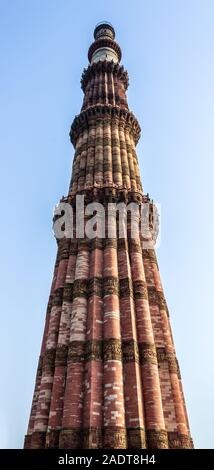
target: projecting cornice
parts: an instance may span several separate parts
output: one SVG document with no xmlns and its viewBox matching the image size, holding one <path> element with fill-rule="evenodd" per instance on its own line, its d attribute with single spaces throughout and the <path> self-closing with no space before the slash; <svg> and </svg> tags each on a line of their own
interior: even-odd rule
<svg viewBox="0 0 214 470">
<path fill-rule="evenodd" d="M 96 105 L 92 106 L 75 117 L 70 131 L 70 138 L 72 143 L 75 147 L 78 137 L 81 131 L 89 127 L 90 123 L 95 119 L 103 119 L 107 118 L 118 121 L 118 124 L 123 125 L 127 128 L 128 127 L 131 129 L 135 144 L 136 145 L 140 137 L 141 129 L 137 119 L 132 112 L 118 106 L 113 107 L 109 105 Z"/>
<path fill-rule="evenodd" d="M 90 63 L 93 55 L 96 50 L 103 48 L 109 48 L 115 51 L 117 55 L 119 62 L 121 59 L 122 55 L 120 47 L 115 41 L 109 38 L 105 37 L 105 39 L 103 36 L 103 38 L 96 40 L 92 43 L 90 47 L 88 53 L 88 58 Z"/>
<path fill-rule="evenodd" d="M 81 79 L 81 87 L 83 91 L 84 92 L 85 92 L 87 84 L 91 79 L 93 77 L 99 72 L 106 73 L 112 73 L 116 76 L 123 82 L 125 90 L 128 88 L 129 82 L 128 72 L 123 69 L 125 68 L 117 63 L 116 63 L 112 61 L 99 61 L 88 66 L 88 68 L 83 70 L 82 78 Z"/>
</svg>

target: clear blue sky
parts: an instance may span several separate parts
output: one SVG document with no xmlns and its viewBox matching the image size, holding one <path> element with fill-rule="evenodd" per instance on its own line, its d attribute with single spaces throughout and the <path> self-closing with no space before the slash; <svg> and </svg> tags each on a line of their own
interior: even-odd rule
<svg viewBox="0 0 214 470">
<path fill-rule="evenodd" d="M 214 67 L 213 63 L 214 35 L 214 0 L 109 0 L 105 2 L 94 0 L 76 2 L 68 0 L 0 0 L 0 46 L 1 50 L 0 97 L 1 216 L 0 247 L 1 322 L 0 341 L 1 372 L 0 377 L 0 447 L 22 447 L 28 421 L 48 297 L 56 251 L 55 241 L 52 234 L 52 209 L 61 196 L 66 194 L 69 183 L 73 150 L 68 138 L 69 128 L 75 114 L 79 113 L 83 96 L 80 87 L 80 79 L 83 68 L 87 65 L 87 50 L 92 41 L 93 29 L 98 21 L 106 19 L 113 23 L 123 54 L 122 62 L 129 72 L 130 84 L 128 91 L 129 105 L 140 121 L 142 128 L 142 137 L 137 149 L 144 188 L 162 207 L 162 221 L 161 244 L 157 252 L 163 282 L 169 306 L 176 347 L 181 369 L 193 438 L 197 447 L 214 447 L 214 412 L 213 408 L 214 382 L 213 338 L 214 324 L 213 300 L 214 262 L 213 248 L 214 230 L 213 216 L 214 134 Z"/>
</svg>

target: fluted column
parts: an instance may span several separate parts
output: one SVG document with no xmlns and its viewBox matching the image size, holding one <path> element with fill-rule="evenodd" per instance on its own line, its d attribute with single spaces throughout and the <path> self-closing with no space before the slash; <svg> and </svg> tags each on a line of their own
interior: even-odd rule
<svg viewBox="0 0 214 470">
<path fill-rule="evenodd" d="M 83 433 L 84 431 L 83 444 L 83 448 L 97 448 L 102 447 L 103 443 L 102 437 L 103 419 L 103 368 L 102 353 L 103 331 L 103 311 L 102 288 L 103 262 L 103 251 L 102 240 L 98 239 L 91 240 L 89 281 L 88 286 L 88 304 L 85 353 L 85 368 L 84 391 Z"/>
<path fill-rule="evenodd" d="M 114 182 L 117 187 L 121 187 L 122 185 L 122 169 L 121 165 L 120 146 L 119 133 L 118 122 L 118 118 L 113 116 L 112 121 L 112 127 L 111 131 L 112 139 L 112 160 L 113 174 L 113 178 Z"/>
<path fill-rule="evenodd" d="M 130 261 L 129 257 L 128 242 L 126 238 L 122 238 L 118 240 L 118 246 L 117 250 L 119 275 L 120 295 L 121 329 L 122 341 L 123 366 L 125 407 L 128 448 L 146 448 L 145 431 L 143 397 L 141 382 L 141 374 L 139 362 L 139 354 L 135 310 L 133 295 L 132 279 Z"/>
<path fill-rule="evenodd" d="M 132 155 L 132 149 L 130 137 L 130 130 L 129 126 L 126 126 L 125 129 L 125 136 L 127 155 L 128 157 L 129 171 L 131 186 L 131 190 L 136 191 L 137 189 L 136 181 L 135 176 L 135 170 Z"/>
<path fill-rule="evenodd" d="M 170 445 L 173 447 L 190 447 L 191 445 L 188 420 L 183 397 L 180 378 L 180 373 L 173 343 L 167 307 L 165 300 L 156 258 L 154 251 L 150 249 L 151 250 L 144 250 L 144 263 L 148 285 L 151 310 L 155 309 L 153 316 L 155 325 L 155 319 L 159 314 L 163 341 L 162 348 L 158 348 L 158 355 L 162 371 L 165 363 L 165 370 L 168 369 L 165 373 L 165 381 L 162 387 L 162 396 L 171 394 L 171 399 L 173 403 L 174 413 L 174 422 L 173 419 L 173 414 L 171 414 L 171 420 L 168 424 Z M 166 375 L 168 371 L 168 386 L 166 380 Z"/>
<path fill-rule="evenodd" d="M 77 243 L 76 240 L 72 240 L 70 247 L 66 276 L 64 284 L 61 316 L 60 320 L 58 342 L 56 350 L 55 367 L 51 401 L 50 408 L 48 426 L 48 430 L 46 438 L 46 447 L 53 448 L 58 447 L 59 443 L 59 434 L 61 429 L 62 423 L 63 404 L 67 369 L 67 357 L 70 332 L 70 317 L 72 309 L 73 289 L 75 275 Z"/>
<path fill-rule="evenodd" d="M 63 414 L 62 425 L 62 430 L 60 434 L 59 448 L 77 448 L 81 446 L 81 442 L 82 436 L 81 431 L 83 424 L 83 385 L 84 363 L 84 354 L 86 334 L 87 310 L 87 282 L 89 274 L 89 243 L 85 240 L 78 240 L 78 250 L 76 263 L 75 276 L 73 295 L 73 300 L 70 323 L 70 340 L 68 352 L 67 372 Z"/>
<path fill-rule="evenodd" d="M 94 174 L 94 183 L 100 187 L 103 183 L 103 120 L 98 118 L 96 121 L 96 126 L 95 147 L 95 155 Z"/>
<path fill-rule="evenodd" d="M 137 329 L 142 377 L 142 383 L 145 408 L 145 417 L 147 441 L 149 447 L 154 448 L 167 448 L 168 445 L 163 412 L 161 393 L 155 344 L 147 294 L 146 282 L 141 249 L 140 237 L 129 239 L 130 245 L 129 247 L 130 253 L 133 287 L 134 293 Z M 139 222 L 139 217 L 136 218 Z"/>
<path fill-rule="evenodd" d="M 94 119 L 91 119 L 90 122 L 88 134 L 87 150 L 87 154 L 86 173 L 85 184 L 86 188 L 89 187 L 93 186 L 94 180 L 94 171 L 95 151 L 95 147 L 96 127 L 96 123 Z"/>
<path fill-rule="evenodd" d="M 104 413 L 104 448 L 126 448 L 127 444 L 126 428 L 125 423 L 125 408 L 124 401 L 123 378 L 122 353 L 121 342 L 120 317 L 120 311 L 118 291 L 118 277 L 117 254 L 117 247 L 116 240 L 105 239 L 104 257 L 103 278 L 104 283 L 103 300 L 104 322 Z"/>
<path fill-rule="evenodd" d="M 124 126 L 125 128 L 125 121 L 121 119 L 119 123 L 119 128 L 120 148 L 121 162 L 122 172 L 123 186 L 128 190 L 130 190 L 131 186 L 130 177 L 129 165 L 127 151 L 125 135 Z"/>
</svg>

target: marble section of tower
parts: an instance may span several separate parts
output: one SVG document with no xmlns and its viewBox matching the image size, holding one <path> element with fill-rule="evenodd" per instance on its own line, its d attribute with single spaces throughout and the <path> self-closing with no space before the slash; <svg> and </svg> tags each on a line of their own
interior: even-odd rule
<svg viewBox="0 0 214 470">
<path fill-rule="evenodd" d="M 44 332 L 28 429 L 24 448 L 191 448 L 192 444 L 179 369 L 170 326 L 169 313 L 164 295 L 156 256 L 153 249 L 144 249 L 142 238 L 132 239 L 127 224 L 127 238 L 108 239 L 58 239 L 58 249 L 51 291 L 48 304 Z M 94 41 L 88 50 L 89 66 L 83 72 L 81 83 L 84 96 L 81 112 L 75 118 L 71 127 L 70 136 L 75 149 L 71 181 L 68 196 L 62 200 L 68 202 L 75 208 L 75 198 L 77 194 L 85 194 L 85 202 L 97 201 L 103 203 L 123 201 L 127 204 L 132 201 L 139 203 L 150 202 L 148 196 L 144 195 L 140 178 L 136 147 L 140 134 L 140 127 L 136 118 L 129 109 L 126 96 L 128 84 L 128 74 L 120 64 L 121 52 L 119 45 L 115 41 L 115 31 L 109 23 L 102 23 L 97 26 L 94 33 Z"/>
</svg>

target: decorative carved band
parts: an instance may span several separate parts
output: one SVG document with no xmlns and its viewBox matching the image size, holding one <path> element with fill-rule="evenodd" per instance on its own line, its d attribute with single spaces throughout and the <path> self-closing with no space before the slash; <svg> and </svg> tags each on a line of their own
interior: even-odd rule
<svg viewBox="0 0 214 470">
<path fill-rule="evenodd" d="M 90 251 L 90 239 L 89 239 L 85 237 L 83 238 L 79 238 L 78 241 L 78 247 L 79 251 L 88 251 L 86 252 Z"/>
<path fill-rule="evenodd" d="M 34 449 L 45 448 L 45 446 L 46 432 L 42 432 L 36 431 L 31 435 L 31 449 Z"/>
<path fill-rule="evenodd" d="M 75 449 L 79 449 L 81 446 L 81 438 L 82 430 L 79 428 L 70 428 L 68 429 L 62 429 L 60 433 L 59 442 L 59 448 Z"/>
<path fill-rule="evenodd" d="M 88 296 L 90 297 L 94 295 L 99 296 L 97 297 L 102 297 L 103 293 L 103 279 L 99 277 L 92 277 L 94 278 L 90 278 L 88 282 Z"/>
<path fill-rule="evenodd" d="M 55 306 L 60 306 L 62 305 L 63 295 L 63 288 L 61 287 L 57 289 L 54 292 L 52 300 L 52 307 Z"/>
<path fill-rule="evenodd" d="M 110 116 L 112 120 L 113 119 L 118 121 L 119 124 L 120 119 L 125 120 L 126 126 L 128 126 L 132 132 L 135 144 L 138 142 L 140 135 L 141 130 L 138 122 L 133 113 L 124 108 L 111 106 L 112 105 L 103 105 L 99 104 L 91 107 L 83 111 L 77 116 L 75 118 L 71 127 L 70 134 L 70 138 L 73 145 L 76 146 L 77 139 L 81 131 L 88 129 L 89 125 L 91 119 L 98 118 L 102 119 L 106 116 Z"/>
<path fill-rule="evenodd" d="M 74 341 L 70 342 L 68 347 L 62 344 L 59 344 L 56 349 L 47 349 L 42 360 L 44 366 L 67 365 L 67 357 L 69 362 L 78 362 L 96 360 L 96 361 L 105 360 L 119 360 L 125 363 L 131 362 L 135 362 L 143 364 L 148 363 L 158 364 L 167 363 L 170 372 L 178 374 L 180 379 L 180 373 L 177 359 L 174 353 L 166 352 L 165 348 L 160 347 L 156 348 L 154 344 L 150 343 L 138 343 L 134 340 L 126 340 L 122 341 L 118 339 L 111 338 L 103 341 L 101 340 L 93 339 L 85 341 Z"/>
<path fill-rule="evenodd" d="M 94 448 L 102 448 L 103 444 L 103 430 L 100 428 L 90 427 L 92 428 L 83 429 L 83 448 L 87 449 Z"/>
<path fill-rule="evenodd" d="M 127 434 L 128 448 L 146 448 L 146 442 L 145 431 L 144 429 L 139 427 L 140 428 L 127 428 Z"/>
<path fill-rule="evenodd" d="M 128 251 L 128 242 L 126 238 L 118 238 L 117 243 L 117 249 L 122 251 L 126 250 L 124 251 Z"/>
<path fill-rule="evenodd" d="M 77 253 L 78 243 L 77 239 L 71 239 L 70 246 L 70 255 L 76 255 Z"/>
<path fill-rule="evenodd" d="M 43 357 L 43 367 L 48 368 L 54 369 L 53 368 L 55 367 L 55 363 L 56 349 L 54 348 L 49 348 L 51 349 L 46 349 L 46 350 Z"/>
<path fill-rule="evenodd" d="M 159 307 L 164 309 L 167 310 L 166 299 L 165 301 L 164 293 L 161 291 L 157 290 L 155 286 L 147 286 L 149 301 L 150 305 L 158 305 Z"/>
<path fill-rule="evenodd" d="M 180 379 L 180 371 L 178 361 L 174 353 L 172 352 L 167 352 L 164 347 L 156 347 L 157 357 L 157 359 L 159 364 L 163 363 L 167 363 L 169 368 L 169 371 L 172 373 L 176 373 Z"/>
<path fill-rule="evenodd" d="M 72 283 L 66 283 L 64 284 L 63 301 L 70 302 L 72 302 L 73 298 L 73 290 L 74 284 Z"/>
<path fill-rule="evenodd" d="M 70 240 L 66 238 L 62 238 L 64 239 L 60 239 L 58 243 L 58 260 L 67 259 L 68 259 L 69 255 L 70 244 Z"/>
<path fill-rule="evenodd" d="M 175 432 L 168 432 L 168 436 L 169 448 L 172 449 L 194 449 L 193 442 L 190 436 L 185 435 Z"/>
<path fill-rule="evenodd" d="M 86 341 L 85 346 L 85 360 L 88 361 L 94 360 L 99 361 L 103 359 L 103 345 L 101 340 L 97 340 L 93 339 L 95 340 L 90 340 Z"/>
<path fill-rule="evenodd" d="M 68 362 L 76 363 L 79 362 L 83 362 L 84 360 L 84 354 L 85 342 L 83 341 L 72 341 L 69 343 L 68 352 Z"/>
<path fill-rule="evenodd" d="M 122 341 L 122 347 L 123 361 L 124 363 L 135 362 L 139 363 L 139 353 L 137 341 L 133 340 Z"/>
<path fill-rule="evenodd" d="M 56 429 L 49 429 L 47 433 L 43 432 L 35 432 L 31 435 L 26 435 L 25 438 L 24 448 L 69 448 L 75 449 L 82 448 L 88 449 L 93 448 L 138 448 L 161 449 L 194 449 L 193 442 L 191 437 L 177 432 L 167 432 L 164 430 L 148 430 L 146 431 L 142 428 L 121 428 L 117 427 L 99 428 L 92 427 L 90 428 L 69 428 L 60 430 Z"/>
<path fill-rule="evenodd" d="M 124 278 L 119 280 L 119 288 L 120 298 L 129 297 L 133 297 L 133 293 L 132 282 L 130 278 Z"/>
<path fill-rule="evenodd" d="M 104 239 L 104 249 L 107 248 L 107 247 L 116 249 L 117 247 L 117 240 L 112 238 L 113 239 L 109 238 L 105 238 L 107 239 Z"/>
<path fill-rule="evenodd" d="M 139 348 L 140 362 L 142 365 L 148 363 L 153 364 L 157 364 L 157 358 L 155 344 L 143 342 L 138 344 Z"/>
<path fill-rule="evenodd" d="M 147 430 L 146 433 L 147 440 L 147 444 L 148 448 L 153 449 L 167 449 L 168 447 L 168 441 L 167 432 L 164 430 Z"/>
<path fill-rule="evenodd" d="M 120 47 L 115 41 L 110 38 L 106 38 L 101 38 L 94 41 L 91 45 L 88 52 L 88 58 L 90 63 L 93 55 L 93 54 L 97 49 L 105 47 L 113 49 L 117 54 L 118 58 L 118 61 L 120 61 L 122 55 Z"/>
<path fill-rule="evenodd" d="M 127 448 L 126 428 L 114 427 L 107 427 L 109 428 L 104 428 L 104 448 L 118 449 Z"/>
<path fill-rule="evenodd" d="M 133 286 L 134 296 L 135 299 L 141 298 L 147 300 L 148 300 L 147 286 L 145 281 L 137 280 L 133 282 Z"/>
<path fill-rule="evenodd" d="M 24 449 L 30 449 L 31 447 L 31 439 L 32 435 L 31 434 L 27 434 L 26 436 L 25 434 L 24 443 Z"/>
<path fill-rule="evenodd" d="M 157 265 L 157 260 L 155 252 L 153 249 L 144 249 L 142 250 L 143 256 L 143 258 L 146 259 L 151 260 L 149 261 L 156 263 Z"/>
<path fill-rule="evenodd" d="M 123 82 L 125 90 L 128 88 L 129 82 L 128 76 L 128 72 L 124 70 L 124 67 L 117 63 L 106 61 L 99 61 L 96 63 L 94 63 L 88 66 L 88 68 L 83 70 L 81 81 L 81 87 L 84 93 L 85 91 L 88 83 L 96 74 L 100 72 L 105 73 L 113 73 L 115 77 L 116 76 Z"/>
<path fill-rule="evenodd" d="M 87 299 L 88 293 L 88 280 L 86 279 L 75 279 L 74 283 L 73 294 L 73 298 L 80 297 L 86 297 Z"/>
<path fill-rule="evenodd" d="M 115 339 L 111 338 L 113 339 L 104 340 L 103 345 L 104 359 L 105 361 L 112 360 L 117 360 L 122 361 L 122 348 L 121 341 L 117 339 Z"/>
<path fill-rule="evenodd" d="M 135 239 L 130 237 L 128 240 L 129 247 L 129 251 L 132 252 L 136 252 L 141 253 L 142 250 L 140 242 L 136 240 Z"/>
<path fill-rule="evenodd" d="M 67 364 L 68 346 L 62 344 L 58 344 L 56 351 L 56 355 L 55 364 L 57 366 L 66 366 Z"/>
<path fill-rule="evenodd" d="M 46 436 L 46 443 L 45 447 L 48 448 L 58 448 L 59 446 L 59 440 L 60 430 L 56 429 L 48 429 Z"/>
<path fill-rule="evenodd" d="M 102 239 L 96 238 L 92 240 L 91 241 L 90 249 L 91 251 L 95 249 L 101 249 L 102 251 L 103 247 L 103 243 Z"/>
<path fill-rule="evenodd" d="M 117 277 L 110 276 L 108 277 L 104 277 L 103 280 L 103 296 L 115 294 L 113 295 L 119 295 L 119 281 Z"/>
</svg>

